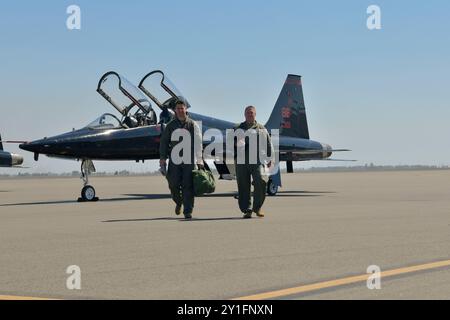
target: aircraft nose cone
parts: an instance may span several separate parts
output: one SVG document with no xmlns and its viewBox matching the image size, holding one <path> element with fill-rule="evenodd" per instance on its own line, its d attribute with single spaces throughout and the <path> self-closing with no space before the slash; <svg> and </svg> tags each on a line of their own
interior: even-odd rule
<svg viewBox="0 0 450 320">
<path fill-rule="evenodd" d="M 19 149 L 20 148 L 27 151 L 35 153 L 39 153 L 46 154 L 50 152 L 52 148 L 55 144 L 55 141 L 52 139 L 40 139 L 42 140 L 38 140 L 22 144 L 19 145 Z"/>
<path fill-rule="evenodd" d="M 37 141 L 33 142 L 29 142 L 21 144 L 19 146 L 20 149 L 25 150 L 31 152 L 40 153 L 40 152 L 42 149 L 42 144 Z"/>
<path fill-rule="evenodd" d="M 28 149 L 30 148 L 29 147 L 30 143 L 23 143 L 19 145 L 19 148 L 26 151 L 32 151 Z"/>
<path fill-rule="evenodd" d="M 27 143 L 26 143 L 19 145 L 19 148 L 34 153 L 34 160 L 38 162 L 39 156 L 40 154 L 44 154 L 49 155 L 57 153 L 58 149 L 57 142 L 53 139 L 49 139 L 45 138 L 47 139 L 38 140 Z"/>
</svg>

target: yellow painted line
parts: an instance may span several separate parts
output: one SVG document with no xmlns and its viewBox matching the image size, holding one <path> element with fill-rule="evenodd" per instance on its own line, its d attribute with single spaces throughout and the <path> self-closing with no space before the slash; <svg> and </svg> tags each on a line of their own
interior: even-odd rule
<svg viewBox="0 0 450 320">
<path fill-rule="evenodd" d="M 0 295 L 0 300 L 24 300 L 22 301 L 29 300 L 54 300 L 56 299 L 42 298 L 36 297 L 18 296 L 4 295 Z"/>
<path fill-rule="evenodd" d="M 332 288 L 351 284 L 361 282 L 367 282 L 368 278 L 374 274 L 364 274 L 362 275 L 354 276 L 312 284 L 278 290 L 258 294 L 241 297 L 232 300 L 257 300 L 270 299 L 297 294 L 315 291 L 328 288 Z M 383 271 L 380 273 L 381 279 L 389 277 L 422 271 L 445 267 L 450 267 L 450 260 L 445 260 L 436 262 L 413 266 Z"/>
</svg>

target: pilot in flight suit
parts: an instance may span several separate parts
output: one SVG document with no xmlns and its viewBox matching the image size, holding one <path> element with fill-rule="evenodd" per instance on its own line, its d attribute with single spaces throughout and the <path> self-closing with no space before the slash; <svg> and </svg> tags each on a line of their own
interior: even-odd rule
<svg viewBox="0 0 450 320">
<path fill-rule="evenodd" d="M 199 167 L 203 166 L 201 143 L 200 139 L 200 150 L 195 149 L 194 137 L 201 139 L 201 135 L 198 125 L 187 115 L 186 106 L 183 101 L 177 101 L 175 109 L 175 116 L 166 126 L 162 134 L 160 144 L 160 166 L 165 168 L 166 164 L 166 159 L 169 158 L 169 163 L 166 177 L 168 181 L 170 191 L 171 191 L 172 198 L 176 205 L 175 212 L 177 215 L 181 214 L 181 208 L 184 207 L 183 212 L 186 219 L 191 219 L 194 206 L 193 176 L 191 171 L 195 169 L 195 162 Z M 181 141 L 171 141 L 172 133 L 178 129 L 185 129 L 190 133 L 191 141 L 191 158 L 188 163 L 174 164 L 171 152 L 174 146 Z"/>
<path fill-rule="evenodd" d="M 265 200 L 267 184 L 267 177 L 265 164 L 261 162 L 259 140 L 257 140 L 257 144 L 255 147 L 257 151 L 256 163 L 251 163 L 249 139 L 244 142 L 245 144 L 245 162 L 240 164 L 237 160 L 237 156 L 235 152 L 236 170 L 236 175 L 238 190 L 239 207 L 245 218 L 251 218 L 253 211 L 259 217 L 264 217 L 262 207 Z M 254 106 L 250 106 L 245 109 L 245 116 L 246 120 L 235 127 L 234 130 L 241 129 L 244 131 L 253 130 L 257 133 L 262 133 L 257 135 L 257 139 L 266 139 L 267 143 L 267 152 L 273 159 L 273 146 L 270 138 L 264 126 L 256 122 L 256 110 Z M 253 201 L 253 207 L 251 201 L 251 179 L 253 179 L 254 188 Z M 243 145 L 239 146 L 239 141 L 235 141 L 235 151 Z M 269 161 L 266 166 L 270 167 L 273 161 Z"/>
</svg>

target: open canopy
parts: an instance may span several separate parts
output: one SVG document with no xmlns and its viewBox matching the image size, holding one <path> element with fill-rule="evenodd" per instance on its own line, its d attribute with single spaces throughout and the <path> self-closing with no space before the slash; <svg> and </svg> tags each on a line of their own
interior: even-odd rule
<svg viewBox="0 0 450 320">
<path fill-rule="evenodd" d="M 174 109 L 176 100 L 180 100 L 184 101 L 188 109 L 190 105 L 177 88 L 173 84 L 164 74 L 161 70 L 156 70 L 149 73 L 143 77 L 138 86 L 142 91 L 162 109 L 168 109 L 166 108 Z"/>
<path fill-rule="evenodd" d="M 138 107 L 143 114 L 148 114 L 150 110 L 152 110 L 150 101 L 141 91 L 124 77 L 116 72 L 111 71 L 103 75 L 99 81 L 97 89 L 97 92 L 119 111 L 125 117 L 134 106 Z"/>
</svg>

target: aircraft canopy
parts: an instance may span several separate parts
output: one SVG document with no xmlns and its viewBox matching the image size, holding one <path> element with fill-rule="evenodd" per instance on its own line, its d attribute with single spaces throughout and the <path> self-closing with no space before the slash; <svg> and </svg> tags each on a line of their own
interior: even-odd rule
<svg viewBox="0 0 450 320">
<path fill-rule="evenodd" d="M 97 92 L 119 111 L 124 116 L 126 116 L 132 107 L 136 106 L 145 114 L 152 110 L 150 101 L 141 91 L 124 77 L 116 72 L 108 72 L 102 76 L 98 84 Z"/>
<path fill-rule="evenodd" d="M 95 129 L 105 129 L 109 128 L 111 129 L 120 128 L 123 126 L 122 125 L 119 119 L 117 119 L 114 115 L 107 113 L 105 113 L 87 125 L 86 128 Z"/>
<path fill-rule="evenodd" d="M 174 109 L 176 100 L 181 100 L 185 102 L 187 108 L 191 108 L 189 102 L 185 99 L 181 93 L 175 86 L 164 74 L 161 70 L 156 70 L 147 74 L 140 82 L 138 87 L 152 100 L 162 109 L 171 108 L 169 109 Z"/>
</svg>

